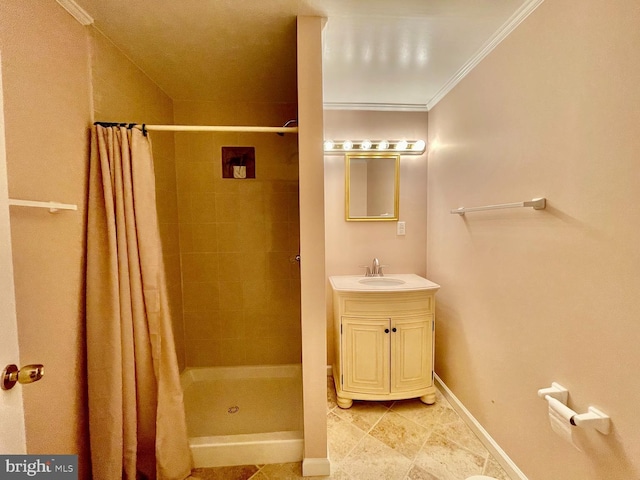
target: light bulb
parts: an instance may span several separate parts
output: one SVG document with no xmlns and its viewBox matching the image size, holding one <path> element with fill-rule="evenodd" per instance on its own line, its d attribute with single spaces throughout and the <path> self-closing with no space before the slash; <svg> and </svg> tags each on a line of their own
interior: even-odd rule
<svg viewBox="0 0 640 480">
<path fill-rule="evenodd" d="M 348 140 L 347 140 L 343 142 L 343 150 L 351 150 L 353 146 L 353 145 L 352 141 Z"/>
<path fill-rule="evenodd" d="M 377 148 L 380 150 L 385 150 L 389 148 L 389 143 L 385 140 L 384 140 L 379 143 Z"/>
<path fill-rule="evenodd" d="M 369 140 L 363 140 L 361 144 L 361 149 L 365 150 L 369 150 L 371 148 L 372 144 L 373 143 Z"/>
<path fill-rule="evenodd" d="M 415 142 L 412 148 L 414 150 L 418 151 L 422 151 L 425 149 L 426 145 L 425 141 L 423 140 L 419 140 Z"/>
<path fill-rule="evenodd" d="M 406 150 L 408 145 L 407 141 L 403 140 L 401 141 L 399 141 L 396 145 L 396 150 Z"/>
<path fill-rule="evenodd" d="M 326 140 L 324 143 L 324 150 L 333 150 L 334 146 L 334 142 L 330 140 Z"/>
</svg>

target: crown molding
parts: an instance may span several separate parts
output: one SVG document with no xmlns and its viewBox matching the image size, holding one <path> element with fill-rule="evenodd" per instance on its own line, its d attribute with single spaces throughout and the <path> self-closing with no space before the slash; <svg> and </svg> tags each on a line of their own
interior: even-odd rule
<svg viewBox="0 0 640 480">
<path fill-rule="evenodd" d="M 424 112 L 428 111 L 427 105 L 423 104 L 405 104 L 383 103 L 360 103 L 338 102 L 325 102 L 323 106 L 325 110 L 357 110 L 380 111 L 405 111 Z"/>
<path fill-rule="evenodd" d="M 496 32 L 471 59 L 464 64 L 454 75 L 432 98 L 427 104 L 427 110 L 430 110 L 443 98 L 464 78 L 516 28 L 521 23 L 542 4 L 544 0 L 529 0 L 518 9 Z"/>
<path fill-rule="evenodd" d="M 81 7 L 73 0 L 56 0 L 59 4 L 81 24 L 85 26 L 91 25 L 94 23 L 94 19 Z"/>
</svg>

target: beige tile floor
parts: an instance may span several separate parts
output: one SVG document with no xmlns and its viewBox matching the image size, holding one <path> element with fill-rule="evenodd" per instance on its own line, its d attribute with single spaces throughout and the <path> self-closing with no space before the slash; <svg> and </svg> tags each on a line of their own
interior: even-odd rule
<svg viewBox="0 0 640 480">
<path fill-rule="evenodd" d="M 332 380 L 328 376 L 327 401 L 328 442 L 332 476 L 312 478 L 339 480 L 463 480 L 470 476 L 484 474 L 500 480 L 510 480 L 505 472 L 438 391 L 436 404 L 429 406 L 422 403 L 417 399 L 385 402 L 355 402 L 350 409 L 343 410 L 337 406 L 335 391 Z M 196 469 L 193 474 L 202 480 L 303 480 L 300 463 L 257 465 Z"/>
</svg>

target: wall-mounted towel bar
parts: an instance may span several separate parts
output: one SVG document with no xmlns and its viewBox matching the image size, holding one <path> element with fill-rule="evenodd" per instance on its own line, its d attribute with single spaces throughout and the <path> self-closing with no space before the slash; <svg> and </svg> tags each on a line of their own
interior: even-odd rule
<svg viewBox="0 0 640 480">
<path fill-rule="evenodd" d="M 55 213 L 61 210 L 77 210 L 77 205 L 71 204 L 67 204 L 56 202 L 51 202 L 35 201 L 15 199 L 8 199 L 9 205 L 14 206 L 28 207 L 41 208 L 48 208 L 50 213 Z"/>
<path fill-rule="evenodd" d="M 476 207 L 462 207 L 450 211 L 451 214 L 457 214 L 461 216 L 468 212 L 474 212 L 490 210 L 512 208 L 527 207 L 531 207 L 537 210 L 545 209 L 546 205 L 546 198 L 536 198 L 529 201 L 491 205 Z"/>
</svg>

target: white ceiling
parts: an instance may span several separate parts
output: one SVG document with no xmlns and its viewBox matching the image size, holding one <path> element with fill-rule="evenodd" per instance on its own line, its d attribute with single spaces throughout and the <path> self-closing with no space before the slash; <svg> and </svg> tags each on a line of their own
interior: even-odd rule
<svg viewBox="0 0 640 480">
<path fill-rule="evenodd" d="M 323 43 L 324 99 L 326 106 L 403 109 L 422 109 L 431 104 L 484 52 L 542 0 L 178 0 L 75 0 L 94 20 L 95 25 L 174 100 L 209 100 L 296 102 L 296 15 L 319 15 L 327 17 Z"/>
</svg>

